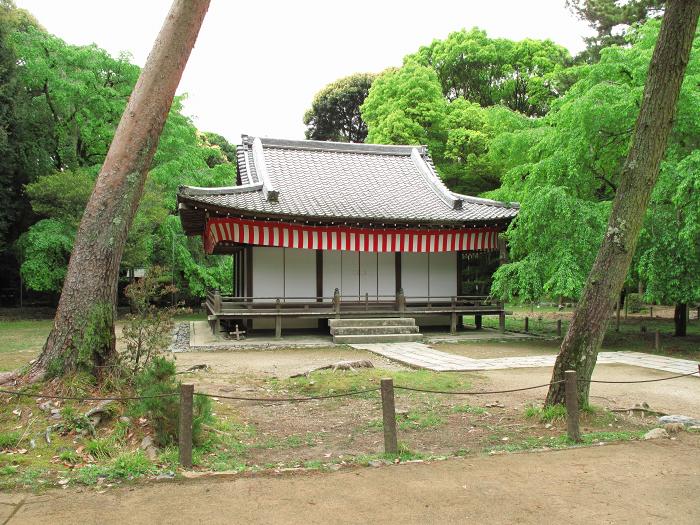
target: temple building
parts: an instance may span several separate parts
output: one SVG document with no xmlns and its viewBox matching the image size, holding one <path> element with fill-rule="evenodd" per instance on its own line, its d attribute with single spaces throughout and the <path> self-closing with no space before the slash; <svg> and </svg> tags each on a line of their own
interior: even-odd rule
<svg viewBox="0 0 700 525">
<path fill-rule="evenodd" d="M 440 180 L 425 146 L 379 145 L 257 138 L 244 135 L 237 151 L 238 177 L 235 186 L 212 188 L 182 186 L 178 194 L 178 209 L 186 235 L 201 235 L 206 253 L 233 256 L 233 297 L 222 297 L 216 290 L 208 293 L 206 302 L 212 329 L 228 331 L 236 324 L 250 331 L 273 329 L 278 337 L 284 329 L 311 328 L 330 330 L 338 341 L 416 339 L 419 326 L 444 325 L 456 331 L 465 315 L 473 314 L 479 328 L 482 315 L 503 315 L 503 306 L 487 298 L 491 275 L 505 254 L 500 235 L 519 211 L 517 205 L 452 193 Z M 355 325 L 368 329 L 342 330 L 360 318 Z M 353 339 L 342 335 L 368 336 Z"/>
</svg>

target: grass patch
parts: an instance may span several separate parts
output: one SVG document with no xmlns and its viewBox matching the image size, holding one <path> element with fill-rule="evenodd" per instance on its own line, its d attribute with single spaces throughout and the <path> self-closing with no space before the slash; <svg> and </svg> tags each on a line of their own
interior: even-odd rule
<svg viewBox="0 0 700 525">
<path fill-rule="evenodd" d="M 114 447 L 111 439 L 103 438 L 96 438 L 90 440 L 85 443 L 84 451 L 92 456 L 95 460 L 109 458 L 113 456 L 114 452 Z"/>
<path fill-rule="evenodd" d="M 14 432 L 0 432 L 0 450 L 8 449 L 16 446 L 21 438 L 21 433 L 12 431 Z"/>
<path fill-rule="evenodd" d="M 625 441 L 637 440 L 642 438 L 646 431 L 640 430 L 638 431 L 606 431 L 589 433 L 581 435 L 581 442 L 577 443 L 571 440 L 565 434 L 558 436 L 535 438 L 537 437 L 530 437 L 516 442 L 484 448 L 484 451 L 488 453 L 501 451 L 506 452 L 513 452 L 537 449 L 561 449 L 573 446 L 588 446 L 601 443 Z"/>
<path fill-rule="evenodd" d="M 342 392 L 354 392 L 378 387 L 382 378 L 392 377 L 395 385 L 421 389 L 451 391 L 468 390 L 471 385 L 471 379 L 469 375 L 464 373 L 451 373 L 447 374 L 424 370 L 388 370 L 376 369 L 364 369 L 353 372 L 318 371 L 302 377 L 280 380 L 270 380 L 269 384 L 278 390 L 287 389 L 310 395 L 324 395 Z M 372 392 L 373 396 L 378 394 Z"/>
<path fill-rule="evenodd" d="M 477 415 L 482 415 L 488 412 L 483 407 L 476 407 L 466 404 L 461 404 L 459 405 L 455 405 L 451 408 L 451 412 L 456 413 L 465 413 Z"/>
<path fill-rule="evenodd" d="M 530 404 L 525 410 L 524 414 L 526 418 L 531 419 L 535 418 L 544 423 L 551 423 L 557 421 L 562 421 L 566 419 L 567 415 L 567 411 L 565 405 L 551 405 L 543 407 L 538 407 Z"/>
</svg>

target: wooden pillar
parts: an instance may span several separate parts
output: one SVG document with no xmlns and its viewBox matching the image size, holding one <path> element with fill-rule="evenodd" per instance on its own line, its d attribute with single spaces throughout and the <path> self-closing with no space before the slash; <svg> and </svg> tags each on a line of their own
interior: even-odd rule
<svg viewBox="0 0 700 525">
<path fill-rule="evenodd" d="M 402 269 L 401 252 L 395 252 L 395 291 L 397 296 L 402 289 Z"/>
<path fill-rule="evenodd" d="M 476 314 L 475 317 L 475 325 L 477 330 L 483 329 L 482 328 L 482 315 L 480 314 Z"/>
<path fill-rule="evenodd" d="M 316 302 L 323 303 L 323 250 L 318 249 L 320 250 L 316 250 L 316 257 L 315 261 L 316 267 Z M 319 330 L 323 329 L 326 325 L 326 319 L 318 319 L 317 323 L 317 327 Z"/>
<path fill-rule="evenodd" d="M 280 314 L 281 306 L 279 297 L 276 301 L 276 311 L 277 315 L 275 317 L 275 338 L 279 340 L 282 336 L 282 317 Z"/>
<path fill-rule="evenodd" d="M 457 262 L 456 266 L 457 280 L 457 296 L 461 296 L 464 295 L 463 276 L 463 261 L 464 259 L 462 251 L 456 251 Z M 464 330 L 464 322 L 463 315 L 460 313 L 457 317 L 456 330 Z M 461 299 L 457 299 L 458 304 Z"/>
<path fill-rule="evenodd" d="M 244 255 L 245 259 L 244 265 L 245 271 L 245 296 L 247 300 L 252 302 L 253 292 L 253 252 L 251 246 L 246 246 Z M 246 319 L 246 326 L 249 336 L 253 330 L 253 318 Z"/>
</svg>

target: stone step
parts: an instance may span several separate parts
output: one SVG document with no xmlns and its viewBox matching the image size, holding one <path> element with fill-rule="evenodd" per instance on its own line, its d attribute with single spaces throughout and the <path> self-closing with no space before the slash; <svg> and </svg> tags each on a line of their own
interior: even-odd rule
<svg viewBox="0 0 700 525">
<path fill-rule="evenodd" d="M 411 318 L 362 318 L 360 319 L 329 319 L 329 326 L 334 327 L 351 327 L 370 326 L 374 327 L 379 326 L 415 326 L 415 319 Z"/>
<path fill-rule="evenodd" d="M 379 343 L 406 342 L 416 342 L 422 340 L 423 336 L 424 335 L 417 333 L 411 334 L 394 334 L 372 335 L 335 335 L 333 339 L 334 343 L 343 344 Z"/>
<path fill-rule="evenodd" d="M 396 334 L 414 334 L 419 332 L 419 327 L 414 325 L 408 326 L 400 326 L 389 325 L 385 326 L 334 326 L 330 328 L 331 335 L 373 335 Z"/>
</svg>

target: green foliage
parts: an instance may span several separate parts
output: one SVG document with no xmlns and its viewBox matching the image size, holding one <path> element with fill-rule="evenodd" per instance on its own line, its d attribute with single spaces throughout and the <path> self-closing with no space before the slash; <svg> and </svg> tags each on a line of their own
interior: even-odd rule
<svg viewBox="0 0 700 525">
<path fill-rule="evenodd" d="M 159 307 L 156 303 L 177 291 L 172 285 L 163 284 L 163 272 L 161 267 L 152 267 L 146 272 L 145 276 L 129 285 L 125 290 L 125 294 L 130 301 L 132 313 L 128 314 L 123 329 L 123 337 L 126 347 L 123 357 L 132 374 L 136 374 L 140 370 L 148 365 L 153 358 L 161 353 L 169 344 L 174 323 L 173 318 L 178 311 L 177 307 Z"/>
<path fill-rule="evenodd" d="M 325 140 L 347 142 L 364 142 L 367 135 L 367 127 L 361 115 L 360 108 L 367 96 L 373 81 L 377 75 L 366 73 L 358 73 L 340 79 L 328 85 L 315 95 L 311 108 L 304 114 L 304 123 L 307 127 L 305 133 L 306 139 L 317 140 Z"/>
<path fill-rule="evenodd" d="M 492 294 L 508 300 L 532 301 L 547 295 L 578 298 L 605 230 L 611 204 L 627 152 L 659 26 L 658 22 L 651 21 L 629 34 L 630 46 L 605 48 L 598 63 L 580 68 L 580 79 L 554 105 L 553 110 L 533 127 L 499 135 L 491 146 L 500 157 L 513 159 L 507 169 L 501 188 L 491 193 L 491 197 L 521 202 L 521 212 L 506 234 L 512 250 L 512 262 L 499 268 L 494 277 Z M 700 40 L 696 38 L 679 100 L 675 124 L 669 143 L 659 182 L 654 192 L 632 271 L 647 280 L 647 298 L 668 301 L 692 301 L 698 294 L 698 214 L 697 150 L 700 127 L 696 109 L 700 104 L 697 85 L 700 80 Z"/>
<path fill-rule="evenodd" d="M 0 432 L 0 450 L 12 448 L 16 446 L 21 438 L 21 433 L 13 431 L 11 432 Z"/>
<path fill-rule="evenodd" d="M 653 18 L 660 16 L 663 10 L 663 0 L 629 0 L 622 2 L 615 0 L 567 0 L 566 4 L 578 17 L 586 21 L 596 32 L 595 36 L 585 38 L 587 49 L 577 58 L 591 62 L 597 61 L 603 48 L 613 45 L 624 45 L 626 34 L 632 25 Z"/>
<path fill-rule="evenodd" d="M 630 293 L 625 296 L 625 305 L 630 313 L 637 313 L 641 311 L 643 304 L 642 296 L 637 293 Z"/>
<path fill-rule="evenodd" d="M 449 100 L 465 99 L 485 107 L 499 104 L 529 116 L 543 115 L 548 111 L 551 101 L 559 95 L 561 88 L 556 75 L 570 63 L 571 59 L 566 49 L 548 40 L 543 41 L 528 39 L 518 42 L 505 39 L 493 39 L 488 37 L 485 31 L 474 28 L 469 31 L 463 30 L 449 34 L 445 40 L 434 40 L 430 46 L 421 47 L 418 52 L 405 58 L 405 64 L 414 61 L 435 71 L 439 80 L 444 96 Z"/>
<path fill-rule="evenodd" d="M 31 289 L 42 292 L 58 292 L 61 288 L 77 227 L 120 118 L 140 71 L 126 53 L 115 58 L 96 46 L 73 46 L 43 30 L 25 11 L 16 9 L 11 2 L 3 2 L 0 6 L 0 159 L 0 184 L 5 188 L 0 198 L 0 250 L 15 241 L 24 284 Z M 198 132 L 190 119 L 182 114 L 182 97 L 177 97 L 166 122 L 137 213 L 130 230 L 122 260 L 122 268 L 145 268 L 155 264 L 172 263 L 170 229 L 163 228 L 175 206 L 175 194 L 180 183 L 200 186 L 229 185 L 236 179 L 235 149 L 222 135 Z M 192 275 L 194 296 L 203 296 L 204 282 L 218 284 L 227 264 L 219 260 L 205 263 L 204 277 L 191 270 L 185 276 L 181 266 L 176 269 L 182 290 L 188 287 L 187 277 Z M 188 259 L 201 258 L 199 246 Z M 184 243 L 185 250 L 192 249 L 193 243 Z"/>
<path fill-rule="evenodd" d="M 531 419 L 535 418 L 544 423 L 551 423 L 555 421 L 562 421 L 566 419 L 567 415 L 567 411 L 565 405 L 552 405 L 541 407 L 531 405 L 526 408 L 524 413 L 525 417 Z"/>
<path fill-rule="evenodd" d="M 402 68 L 388 70 L 375 79 L 367 97 L 361 108 L 362 117 L 368 126 L 367 142 L 382 144 L 427 144 L 434 153 L 442 153 L 444 140 L 443 127 L 447 104 L 442 94 L 438 77 L 432 69 L 410 61 Z"/>
<path fill-rule="evenodd" d="M 75 229 L 58 220 L 50 219 L 43 219 L 33 225 L 29 231 L 22 235 L 18 243 L 18 249 L 22 259 L 21 274 L 25 285 L 34 290 L 44 292 L 57 292 L 61 290 L 67 269 L 68 262 L 72 248 L 75 234 Z"/>
<path fill-rule="evenodd" d="M 85 443 L 84 451 L 95 459 L 103 459 L 111 457 L 114 453 L 114 448 L 110 440 L 103 438 L 94 438 L 96 439 L 91 439 Z"/>
<path fill-rule="evenodd" d="M 112 479 L 126 479 L 139 477 L 154 472 L 155 468 L 151 462 L 146 456 L 142 450 L 135 450 L 137 451 L 123 453 L 116 457 L 111 468 L 109 477 Z"/>
<path fill-rule="evenodd" d="M 136 414 L 142 414 L 148 417 L 156 432 L 156 442 L 163 447 L 177 442 L 179 414 L 179 396 L 151 397 L 169 393 L 177 393 L 179 384 L 176 378 L 176 371 L 174 363 L 161 356 L 157 356 L 135 377 L 137 394 L 148 398 L 137 402 L 133 407 Z M 210 398 L 202 396 L 195 396 L 193 410 L 193 441 L 196 445 L 203 440 L 203 431 L 202 426 L 212 421 L 212 404 Z"/>
</svg>

